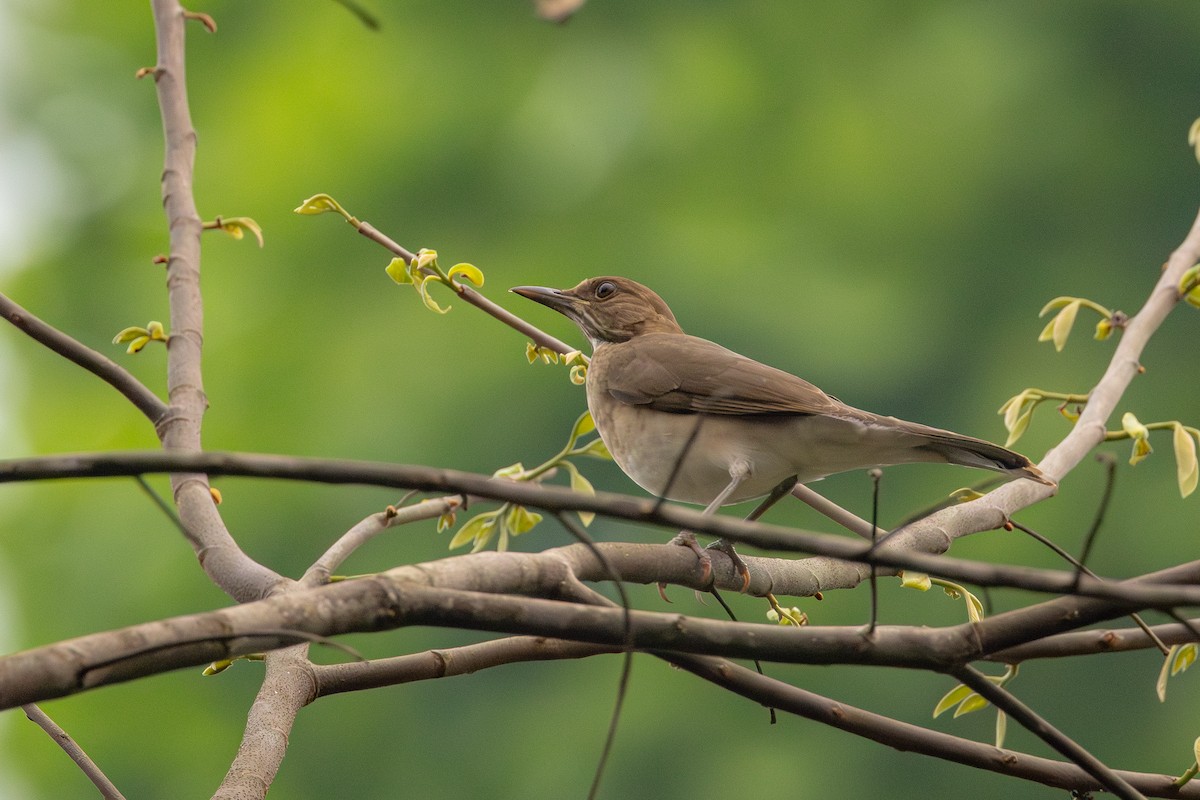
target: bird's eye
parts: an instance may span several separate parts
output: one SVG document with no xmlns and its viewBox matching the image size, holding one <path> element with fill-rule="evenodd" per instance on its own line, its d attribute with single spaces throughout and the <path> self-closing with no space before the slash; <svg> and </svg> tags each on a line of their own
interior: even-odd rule
<svg viewBox="0 0 1200 800">
<path fill-rule="evenodd" d="M 594 293 L 597 299 L 605 299 L 616 293 L 617 289 L 616 285 L 611 281 L 604 281 L 596 286 Z"/>
</svg>

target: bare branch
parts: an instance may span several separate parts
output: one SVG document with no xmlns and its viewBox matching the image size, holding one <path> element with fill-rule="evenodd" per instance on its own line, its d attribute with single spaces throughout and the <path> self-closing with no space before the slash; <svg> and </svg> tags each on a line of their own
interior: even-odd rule
<svg viewBox="0 0 1200 800">
<path fill-rule="evenodd" d="M 124 800 L 124 796 L 74 739 L 35 704 L 27 704 L 21 707 L 27 718 L 43 729 L 79 767 L 106 800 Z"/>
<path fill-rule="evenodd" d="M 390 528 L 416 521 L 435 518 L 455 510 L 463 503 L 460 495 L 425 500 L 413 505 L 372 514 L 354 526 L 341 537 L 309 568 L 298 583 L 303 586 L 317 586 L 327 582 L 332 572 L 356 550 L 368 541 Z"/>
<path fill-rule="evenodd" d="M 265 797 L 287 751 L 288 737 L 299 711 L 315 697 L 316 685 L 310 673 L 311 664 L 306 657 L 308 645 L 300 645 L 268 654 L 265 660 L 266 674 L 255 701 L 249 712 L 243 738 L 237 754 L 219 788 L 213 795 L 213 800 L 242 800 Z"/>
<path fill-rule="evenodd" d="M 167 366 L 169 411 L 156 421 L 156 430 L 165 449 L 194 453 L 201 448 L 201 423 L 207 404 L 202 381 L 203 304 L 200 288 L 200 240 L 203 226 L 192 193 L 196 140 L 187 98 L 185 60 L 185 25 L 188 15 L 177 0 L 152 0 L 157 44 L 157 63 L 153 72 L 163 121 L 165 144 L 162 195 L 170 236 L 170 253 L 167 264 L 167 282 L 171 319 Z M 170 477 L 180 521 L 208 577 L 235 600 L 259 599 L 284 580 L 280 576 L 249 558 L 229 534 L 213 502 L 207 477 L 202 474 L 174 474 Z"/>
<path fill-rule="evenodd" d="M 538 636 L 512 636 L 480 643 L 364 662 L 329 665 L 315 665 L 311 667 L 317 686 L 317 695 L 322 696 L 418 681 L 471 674 L 480 670 L 512 663 L 583 658 L 599 654 L 620 653 L 623 647 L 570 641 Z"/>
<path fill-rule="evenodd" d="M 1196 634 L 1185 625 L 1172 622 L 1150 627 L 1154 638 L 1138 628 L 1105 629 L 1077 631 L 1047 636 L 1028 643 L 997 651 L 986 656 L 987 660 L 1001 663 L 1015 664 L 1034 659 L 1075 657 L 1074 656 L 1137 651 L 1157 647 L 1158 641 L 1171 645 L 1182 644 L 1196 641 Z M 1200 619 L 1194 619 L 1189 622 L 1194 626 L 1200 625 Z"/>
</svg>

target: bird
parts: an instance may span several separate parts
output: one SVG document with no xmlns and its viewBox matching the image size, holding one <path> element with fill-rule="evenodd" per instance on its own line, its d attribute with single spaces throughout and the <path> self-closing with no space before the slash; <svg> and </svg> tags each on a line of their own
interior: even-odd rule
<svg viewBox="0 0 1200 800">
<path fill-rule="evenodd" d="M 722 506 L 765 497 L 769 499 L 752 518 L 793 487 L 842 472 L 916 462 L 942 462 L 994 471 L 1055 486 L 1026 456 L 977 438 L 852 407 L 801 378 L 685 332 L 666 302 L 653 290 L 627 277 L 605 276 L 586 279 L 571 289 L 530 286 L 516 286 L 510 291 L 555 310 L 576 324 L 591 343 L 592 355 L 586 373 L 587 403 L 600 437 L 624 474 L 656 497 L 704 506 L 709 515 Z M 750 574 L 727 542 L 715 544 L 731 556 L 747 587 Z M 689 533 L 675 539 L 706 558 Z"/>
</svg>

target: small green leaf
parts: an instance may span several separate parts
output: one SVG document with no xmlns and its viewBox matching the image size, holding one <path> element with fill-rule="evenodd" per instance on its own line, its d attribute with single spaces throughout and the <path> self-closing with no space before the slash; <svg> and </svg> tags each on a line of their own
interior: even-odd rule
<svg viewBox="0 0 1200 800">
<path fill-rule="evenodd" d="M 302 215 L 316 215 L 328 212 L 336 212 L 345 215 L 345 213 L 340 205 L 328 194 L 319 193 L 303 201 L 301 205 L 294 210 L 294 213 Z"/>
<path fill-rule="evenodd" d="M 417 257 L 413 263 L 413 269 L 423 271 L 428 270 L 435 270 L 438 256 L 436 251 L 431 249 L 423 248 L 418 251 Z"/>
<path fill-rule="evenodd" d="M 1138 420 L 1136 416 L 1131 412 L 1125 412 L 1122 417 L 1121 423 L 1122 427 L 1126 434 L 1132 438 L 1146 438 L 1149 434 L 1148 428 Z"/>
<path fill-rule="evenodd" d="M 1101 341 L 1106 340 L 1110 336 L 1113 329 L 1112 323 L 1110 319 L 1106 318 L 1100 320 L 1096 326 L 1094 337 L 1096 340 Z"/>
<path fill-rule="evenodd" d="M 1031 420 L 1032 414 L 1040 399 L 1038 395 L 1027 389 L 1005 402 L 998 411 L 1004 418 L 1004 425 L 1009 434 L 1006 446 L 1011 446 L 1023 435 Z"/>
<path fill-rule="evenodd" d="M 1009 430 L 1009 435 L 1006 441 L 1006 447 L 1010 447 L 1018 441 L 1027 429 L 1031 421 L 1035 406 L 1030 405 L 1027 411 L 1016 419 L 1013 426 Z"/>
<path fill-rule="evenodd" d="M 1134 439 L 1132 453 L 1128 463 L 1132 466 L 1137 464 L 1153 452 L 1153 451 L 1148 439 L 1143 438 Z"/>
<path fill-rule="evenodd" d="M 981 601 L 971 592 L 963 590 L 963 595 L 967 608 L 968 618 L 971 623 L 980 622 L 984 616 L 984 610 Z"/>
<path fill-rule="evenodd" d="M 1152 448 L 1148 440 L 1149 432 L 1148 428 L 1138 420 L 1132 412 L 1126 412 L 1122 417 L 1122 427 L 1125 433 L 1133 439 L 1133 449 L 1129 462 L 1131 466 L 1135 465 L 1152 453 Z"/>
<path fill-rule="evenodd" d="M 521 462 L 517 462 L 513 464 L 497 470 L 493 473 L 493 477 L 502 478 L 514 478 L 526 471 Z"/>
<path fill-rule="evenodd" d="M 1156 693 L 1161 703 L 1165 702 L 1167 685 L 1170 674 L 1170 669 L 1179 646 L 1174 644 L 1165 657 L 1156 682 Z"/>
<path fill-rule="evenodd" d="M 571 367 L 569 374 L 569 380 L 575 385 L 585 385 L 588 367 L 583 365 L 577 365 Z"/>
<path fill-rule="evenodd" d="M 484 278 L 483 274 L 478 268 L 471 264 L 467 263 L 459 263 L 450 269 L 446 275 L 451 281 L 457 276 L 461 276 L 465 278 L 476 286 L 481 288 L 484 284 Z"/>
<path fill-rule="evenodd" d="M 579 450 L 579 454 L 611 461 L 613 458 L 607 447 L 600 438 L 596 438 Z"/>
<path fill-rule="evenodd" d="M 1052 338 L 1056 351 L 1061 352 L 1065 345 L 1076 318 L 1082 302 L 1076 301 L 1065 306 L 1053 320 Z"/>
<path fill-rule="evenodd" d="M 953 716 L 955 718 L 986 708 L 991 703 L 980 695 L 973 693 L 958 706 Z"/>
<path fill-rule="evenodd" d="M 113 344 L 121 344 L 142 337 L 149 337 L 149 332 L 145 327 L 135 326 L 121 330 L 113 339 Z"/>
<path fill-rule="evenodd" d="M 574 490 L 591 496 L 595 496 L 595 490 L 591 483 L 583 476 L 575 465 L 568 461 L 562 461 L 561 466 L 565 468 L 568 473 L 570 482 L 570 487 Z M 595 516 L 595 512 L 583 511 L 576 512 L 584 526 L 590 526 Z"/>
<path fill-rule="evenodd" d="M 1198 647 L 1196 643 L 1190 643 L 1182 645 L 1178 645 L 1172 648 L 1170 675 L 1173 676 L 1188 669 L 1197 660 L 1197 651 Z"/>
<path fill-rule="evenodd" d="M 1048 312 L 1057 308 L 1061 308 L 1071 304 L 1080 302 L 1079 298 L 1068 296 L 1059 296 L 1048 302 L 1039 312 L 1039 318 L 1045 316 Z"/>
<path fill-rule="evenodd" d="M 902 570 L 899 574 L 901 581 L 901 587 L 906 588 L 915 589 L 919 591 L 928 591 L 932 585 L 930 577 L 927 574 L 914 572 L 906 570 Z"/>
<path fill-rule="evenodd" d="M 1195 307 L 1200 307 L 1200 265 L 1194 265 L 1186 271 L 1181 277 L 1178 286 L 1178 294 L 1189 304 Z"/>
<path fill-rule="evenodd" d="M 958 705 L 974 693 L 970 688 L 963 684 L 959 684 L 942 697 L 935 707 L 932 717 L 936 718 L 949 709 Z"/>
<path fill-rule="evenodd" d="M 248 231 L 255 237 L 260 248 L 264 246 L 263 234 L 261 228 L 256 221 L 248 217 L 221 218 L 221 229 L 233 239 L 240 240 L 244 237 L 244 233 Z"/>
<path fill-rule="evenodd" d="M 423 303 L 430 310 L 442 315 L 449 311 L 449 307 L 443 308 L 434 301 L 429 292 L 428 286 L 430 282 L 438 282 L 435 278 L 427 277 L 417 282 L 417 287 Z"/>
<path fill-rule="evenodd" d="M 956 490 L 948 495 L 957 502 L 962 503 L 968 502 L 982 498 L 984 494 L 975 489 L 968 487 L 964 487 Z"/>
<path fill-rule="evenodd" d="M 997 715 L 995 733 L 995 747 L 1002 750 L 1005 739 L 1007 727 L 1007 715 L 1003 710 L 997 709 Z"/>
<path fill-rule="evenodd" d="M 211 663 L 203 670 L 202 675 L 208 677 L 219 674 L 232 666 L 233 661 L 228 659 L 222 659 Z"/>
<path fill-rule="evenodd" d="M 530 511 L 522 505 L 513 505 L 506 518 L 506 525 L 510 533 L 514 536 L 520 535 L 530 530 L 542 521 L 542 515 Z"/>
<path fill-rule="evenodd" d="M 1174 447 L 1177 466 L 1177 480 L 1182 497 L 1186 498 L 1195 491 L 1200 473 L 1198 469 L 1196 449 L 1196 443 L 1192 436 L 1182 424 L 1175 424 L 1173 433 Z"/>
<path fill-rule="evenodd" d="M 569 437 L 567 448 L 570 449 L 575 443 L 578 438 L 595 430 L 595 424 L 590 411 L 585 410 L 581 416 L 576 420 Z"/>
<path fill-rule="evenodd" d="M 408 264 L 401 258 L 398 257 L 391 260 L 385 270 L 386 274 L 396 283 L 402 285 L 414 283 L 408 272 Z"/>
<path fill-rule="evenodd" d="M 449 549 L 455 549 L 472 541 L 476 541 L 476 547 L 485 546 L 495 533 L 496 518 L 502 509 L 481 513 L 465 523 L 452 539 L 449 545 Z"/>
</svg>

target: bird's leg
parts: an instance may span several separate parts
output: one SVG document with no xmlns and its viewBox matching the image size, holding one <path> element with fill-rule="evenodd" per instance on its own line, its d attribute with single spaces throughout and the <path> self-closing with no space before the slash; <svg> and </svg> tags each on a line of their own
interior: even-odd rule
<svg viewBox="0 0 1200 800">
<path fill-rule="evenodd" d="M 748 522 L 757 520 L 783 497 L 790 493 L 797 483 L 797 477 L 793 476 L 786 479 L 771 490 L 770 494 L 745 518 Z M 743 585 L 741 590 L 743 594 L 749 587 L 751 578 L 748 568 L 736 551 L 733 544 L 722 538 L 711 544 L 709 548 L 718 550 L 725 553 L 730 559 L 736 571 L 743 579 Z"/>
<path fill-rule="evenodd" d="M 724 504 L 737 488 L 751 475 L 750 465 L 743 460 L 738 460 L 729 467 L 730 482 L 709 504 L 702 513 L 706 515 L 711 515 Z M 683 530 L 668 543 L 686 547 L 695 552 L 702 568 L 703 579 L 707 583 L 711 577 L 711 556 L 698 543 L 693 532 Z M 744 585 L 749 586 L 749 573 L 740 557 L 730 555 L 736 568 L 740 565 L 739 573 L 743 571 Z M 728 550 L 721 549 L 728 554 L 732 550 L 732 546 L 728 546 Z"/>
</svg>

